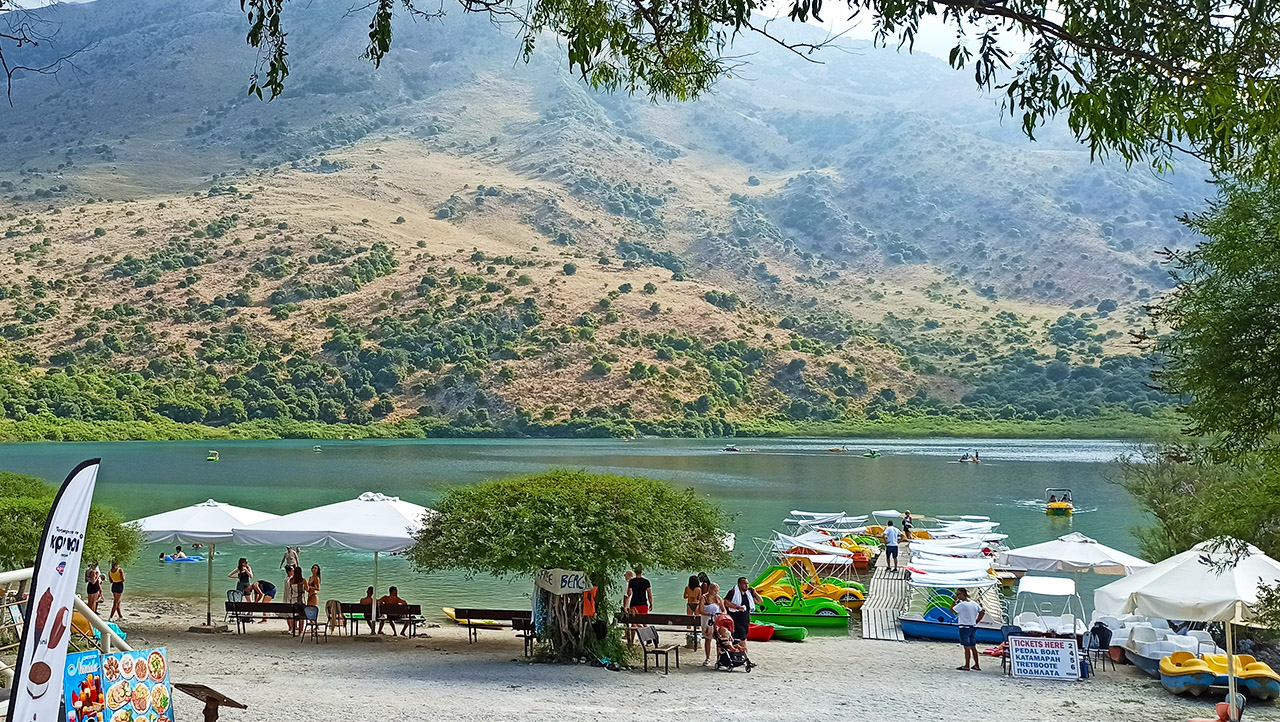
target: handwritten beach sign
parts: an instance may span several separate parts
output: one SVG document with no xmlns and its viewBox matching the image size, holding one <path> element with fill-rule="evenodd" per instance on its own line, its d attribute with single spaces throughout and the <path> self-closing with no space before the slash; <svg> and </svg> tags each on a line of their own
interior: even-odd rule
<svg viewBox="0 0 1280 722">
<path fill-rule="evenodd" d="M 1017 677 L 1049 679 L 1076 680 L 1080 678 L 1079 650 L 1074 639 L 1019 637 L 1009 637 L 1009 649 L 1011 661 L 1012 676 Z"/>
<path fill-rule="evenodd" d="M 543 569 L 536 573 L 534 581 L 536 587 L 555 595 L 580 594 L 591 588 L 591 584 L 585 572 L 560 569 Z"/>
</svg>

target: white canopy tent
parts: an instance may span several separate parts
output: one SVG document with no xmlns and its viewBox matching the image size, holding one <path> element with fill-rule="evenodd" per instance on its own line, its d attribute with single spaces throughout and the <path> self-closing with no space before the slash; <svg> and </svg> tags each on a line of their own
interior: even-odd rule
<svg viewBox="0 0 1280 722">
<path fill-rule="evenodd" d="M 1253 626 L 1258 624 L 1255 612 L 1259 587 L 1280 585 L 1280 563 L 1264 554 L 1255 547 L 1229 539 L 1215 539 L 1198 544 L 1190 549 L 1100 588 L 1095 591 L 1095 609 L 1108 614 L 1134 613 L 1156 618 L 1204 622 L 1225 622 L 1227 640 L 1230 719 L 1238 719 L 1232 628 L 1234 624 Z"/>
<path fill-rule="evenodd" d="M 1077 531 L 1053 540 L 1003 552 L 1001 556 L 1005 565 L 1037 571 L 1090 572 L 1113 575 L 1126 575 L 1151 566 L 1147 561 L 1101 544 Z"/>
<path fill-rule="evenodd" d="M 206 627 L 212 624 L 212 598 L 213 560 L 216 544 L 231 542 L 233 528 L 275 519 L 277 515 L 223 503 L 210 499 L 198 504 L 146 517 L 135 521 L 148 543 L 172 542 L 190 544 L 207 544 L 209 548 L 207 558 L 208 581 L 206 619 Z"/>
<path fill-rule="evenodd" d="M 404 551 L 414 544 L 413 533 L 420 527 L 424 516 L 435 513 L 428 508 L 375 492 L 365 492 L 355 499 L 304 510 L 255 524 L 232 529 L 234 541 L 240 544 L 282 546 L 326 546 L 374 553 L 374 586 L 376 591 L 378 558 L 381 553 Z M 373 614 L 375 620 L 377 612 L 375 595 Z"/>
</svg>

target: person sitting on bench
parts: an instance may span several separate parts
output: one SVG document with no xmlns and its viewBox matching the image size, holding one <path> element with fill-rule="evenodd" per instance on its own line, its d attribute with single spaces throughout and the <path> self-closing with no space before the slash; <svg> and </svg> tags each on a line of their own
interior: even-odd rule
<svg viewBox="0 0 1280 722">
<path fill-rule="evenodd" d="M 365 606 L 371 605 L 375 602 L 374 593 L 374 587 L 371 586 L 367 588 L 365 597 L 359 600 L 358 604 Z M 370 615 L 366 616 L 366 622 L 368 623 L 370 634 L 374 634 L 375 632 L 374 623 L 370 612 Z"/>
<path fill-rule="evenodd" d="M 398 596 L 398 588 L 392 585 L 389 589 L 389 594 L 378 599 L 377 603 L 379 607 L 386 606 L 407 606 L 407 602 Z M 402 623 L 399 634 L 407 637 L 407 629 L 410 624 L 406 621 Z M 378 635 L 383 633 L 383 627 L 388 621 L 380 618 L 377 631 Z M 394 637 L 396 634 L 395 623 L 392 619 L 391 624 Z"/>
</svg>

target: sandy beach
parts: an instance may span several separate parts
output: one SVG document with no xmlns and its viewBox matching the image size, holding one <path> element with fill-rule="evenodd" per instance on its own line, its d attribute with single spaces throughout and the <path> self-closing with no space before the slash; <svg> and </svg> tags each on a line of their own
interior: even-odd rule
<svg viewBox="0 0 1280 722">
<path fill-rule="evenodd" d="M 225 710 L 223 720 L 277 719 L 356 720 L 391 719 L 487 720 L 515 715 L 527 720 L 639 720 L 701 718 L 752 720 L 794 720 L 798 717 L 875 718 L 936 720 L 981 719 L 994 722 L 1057 721 L 1065 717 L 1093 720 L 1185 720 L 1190 716 L 1212 716 L 1209 701 L 1172 697 L 1155 681 L 1130 666 L 1107 669 L 1085 683 L 1030 682 L 1002 677 L 998 660 L 986 661 L 981 672 L 955 670 L 961 659 L 956 645 L 921 642 L 898 643 L 862 640 L 856 637 L 813 637 L 802 643 L 758 643 L 750 654 L 758 666 L 752 673 L 715 671 L 701 666 L 702 651 L 681 650 L 681 669 L 669 675 L 637 668 L 615 672 L 585 665 L 532 664 L 522 660 L 522 644 L 510 630 L 485 630 L 476 644 L 468 644 L 464 630 L 453 625 L 423 629 L 428 638 L 333 637 L 318 645 L 283 634 L 283 621 L 254 626 L 247 635 L 190 633 L 186 628 L 203 618 L 203 609 L 176 601 L 132 599 L 125 626 L 134 648 L 167 646 L 174 681 L 206 684 L 250 706 L 248 711 Z M 1270 704 L 1250 707 L 1245 719 L 1280 719 L 1280 711 Z M 175 701 L 180 719 L 192 719 L 199 711 L 195 701 L 178 694 Z"/>
</svg>

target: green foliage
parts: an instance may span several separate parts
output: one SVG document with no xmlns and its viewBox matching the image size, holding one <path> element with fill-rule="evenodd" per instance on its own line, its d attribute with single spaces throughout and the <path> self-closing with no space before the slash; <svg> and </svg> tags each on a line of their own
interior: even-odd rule
<svg viewBox="0 0 1280 722">
<path fill-rule="evenodd" d="M 735 294 L 711 290 L 704 293 L 704 299 L 709 303 L 723 309 L 730 311 L 736 311 L 741 303 L 741 299 Z"/>
<path fill-rule="evenodd" d="M 1188 219 L 1188 224 L 1209 239 L 1190 252 L 1171 252 L 1172 275 L 1179 284 L 1152 312 L 1154 323 L 1169 330 L 1156 338 L 1156 347 L 1168 360 L 1154 376 L 1166 392 L 1191 396 L 1183 408 L 1192 421 L 1191 433 L 1211 435 L 1216 449 L 1231 455 L 1274 445 L 1274 435 L 1280 428 L 1280 410 L 1273 400 L 1280 395 L 1280 379 L 1275 366 L 1280 354 L 1280 319 L 1275 310 L 1280 302 L 1280 250 L 1275 241 L 1280 231 L 1280 186 L 1226 184 L 1218 201 L 1206 212 Z"/>
<path fill-rule="evenodd" d="M 41 534 L 44 528 L 56 491 L 55 487 L 36 477 L 8 472 L 0 472 L 0 565 L 7 570 L 29 566 L 34 562 Z M 123 564 L 130 562 L 140 553 L 143 543 L 142 533 L 135 527 L 126 525 L 123 515 L 110 507 L 94 504 L 90 510 L 83 556 L 86 564 L 92 560 L 115 560 Z"/>
<path fill-rule="evenodd" d="M 566 276 L 572 276 L 577 272 L 577 268 L 576 264 L 570 263 L 566 263 L 563 267 L 563 271 Z"/>
<path fill-rule="evenodd" d="M 1272 557 L 1280 555 L 1280 474 L 1256 457 L 1241 458 L 1236 465 L 1215 464 L 1201 447 L 1154 446 L 1145 448 L 1122 463 L 1120 478 L 1125 487 L 1154 521 L 1136 531 L 1147 558 L 1158 560 L 1186 550 L 1198 542 L 1226 535 L 1253 544 Z"/>
<path fill-rule="evenodd" d="M 1280 19 L 1240 0 L 1191 7 L 1171 2 L 1151 3 L 1135 13 L 1131 4 L 1117 0 L 1019 0 L 1011 4 L 945 5 L 915 1 L 845 3 L 846 20 L 874 27 L 876 42 L 910 49 L 920 22 L 939 15 L 958 37 L 948 59 L 955 68 L 971 68 L 978 88 L 1003 91 L 1007 111 L 1029 136 L 1058 113 L 1066 114 L 1067 126 L 1095 157 L 1115 153 L 1128 162 L 1151 159 L 1160 168 L 1177 147 L 1192 147 L 1219 169 L 1258 176 L 1275 174 L 1280 153 L 1275 152 L 1277 104 L 1270 50 Z M 761 29 L 762 18 L 786 15 L 800 23 L 821 17 L 822 3 L 809 0 L 736 4 L 727 0 L 680 7 L 664 13 L 637 12 L 630 6 L 603 6 L 541 0 L 519 8 L 524 55 L 527 60 L 544 32 L 564 37 L 570 67 L 596 88 L 646 91 L 654 97 L 685 99 L 700 95 L 734 66 L 720 56 L 734 37 Z M 289 73 L 281 0 L 255 0 L 244 7 L 249 21 L 248 43 L 259 50 L 261 68 L 251 77 L 250 94 L 278 96 Z M 402 4 L 410 15 L 417 9 L 407 0 L 385 0 L 373 6 L 366 57 L 379 65 L 391 48 L 393 12 Z M 767 32 L 768 38 L 805 53 L 824 45 Z M 471 12 L 510 13 L 505 5 L 464 6 Z"/>
<path fill-rule="evenodd" d="M 685 266 L 682 260 L 672 252 L 655 250 L 643 241 L 636 241 L 623 238 L 617 241 L 616 250 L 620 257 L 662 267 L 667 269 L 678 275 L 685 271 Z"/>
<path fill-rule="evenodd" d="M 556 470 L 545 473 L 503 479 L 449 489 L 435 508 L 438 514 L 427 516 L 407 556 L 418 570 L 459 569 L 471 574 L 486 573 L 501 576 L 530 575 L 544 568 L 577 569 L 612 580 L 629 568 L 680 570 L 718 569 L 731 561 L 722 541 L 728 530 L 728 519 L 718 507 L 689 489 L 679 491 L 666 482 L 648 478 L 593 474 L 584 471 Z"/>
<path fill-rule="evenodd" d="M 450 489 L 436 506 L 436 513 L 427 515 L 407 556 L 418 571 L 458 569 L 470 574 L 485 573 L 502 577 L 527 576 L 549 567 L 585 571 L 598 589 L 597 608 L 607 620 L 609 591 L 624 569 L 673 570 L 720 569 L 731 561 L 723 542 L 728 529 L 728 517 L 715 505 L 689 489 L 679 491 L 666 482 L 648 478 L 593 474 L 583 471 L 555 470 L 542 474 L 513 477 Z M 553 657 L 577 656 L 584 641 L 576 635 L 551 634 L 548 641 Z M 606 652 L 597 648 L 596 653 L 618 655 L 616 633 Z"/>
</svg>

